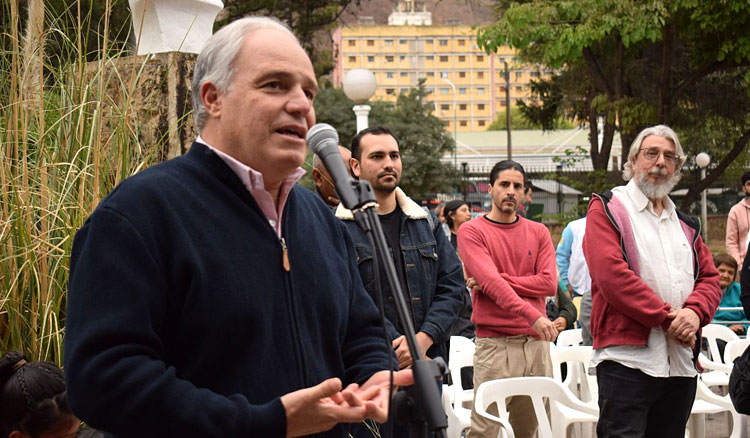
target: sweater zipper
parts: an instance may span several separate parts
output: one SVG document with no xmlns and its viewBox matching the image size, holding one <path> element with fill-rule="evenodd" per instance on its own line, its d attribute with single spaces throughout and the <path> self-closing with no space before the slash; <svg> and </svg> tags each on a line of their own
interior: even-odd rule
<svg viewBox="0 0 750 438">
<path fill-rule="evenodd" d="M 280 241 L 282 249 L 282 266 L 286 272 L 290 272 L 291 267 L 290 266 L 290 262 L 288 252 L 288 250 L 284 237 L 280 237 Z"/>
</svg>

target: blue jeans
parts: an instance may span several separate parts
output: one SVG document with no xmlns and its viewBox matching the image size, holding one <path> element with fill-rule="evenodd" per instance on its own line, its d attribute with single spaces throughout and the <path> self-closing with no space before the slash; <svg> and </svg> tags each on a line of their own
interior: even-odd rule
<svg viewBox="0 0 750 438">
<path fill-rule="evenodd" d="M 641 371 L 627 367 L 613 361 L 603 361 L 596 366 L 599 395 L 600 418 L 597 427 L 597 437 L 605 438 L 684 438 L 686 426 L 695 397 L 697 377 L 680 377 L 658 378 L 649 376 Z"/>
</svg>

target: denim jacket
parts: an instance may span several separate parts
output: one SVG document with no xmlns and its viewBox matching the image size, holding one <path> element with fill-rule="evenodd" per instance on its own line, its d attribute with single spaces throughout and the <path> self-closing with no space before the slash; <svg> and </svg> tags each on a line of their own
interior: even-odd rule
<svg viewBox="0 0 750 438">
<path fill-rule="evenodd" d="M 465 286 L 462 266 L 453 248 L 440 227 L 430 225 L 437 224 L 436 218 L 427 219 L 430 214 L 405 195 L 398 187 L 396 193 L 397 201 L 402 211 L 400 245 L 405 268 L 407 288 L 404 292 L 411 305 L 411 311 L 415 330 L 424 332 L 432 337 L 434 343 L 427 353 L 429 357 L 446 356 L 447 352 L 446 344 L 450 337 L 450 329 L 456 320 L 462 304 L 462 293 Z M 354 220 L 351 212 L 340 205 L 336 211 L 336 215 L 346 225 L 354 243 L 359 271 L 365 288 L 377 304 L 378 302 L 373 261 L 374 253 L 365 234 L 361 231 Z M 393 294 L 387 282 L 381 281 L 387 332 L 392 340 L 401 335 Z"/>
</svg>

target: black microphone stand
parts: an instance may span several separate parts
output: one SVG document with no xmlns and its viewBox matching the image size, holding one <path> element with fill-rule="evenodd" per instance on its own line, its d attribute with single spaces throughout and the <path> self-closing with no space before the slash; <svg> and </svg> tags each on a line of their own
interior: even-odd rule
<svg viewBox="0 0 750 438">
<path fill-rule="evenodd" d="M 385 236 L 376 209 L 378 204 L 368 181 L 350 181 L 358 199 L 357 204 L 350 206 L 344 206 L 351 210 L 358 225 L 374 245 L 376 256 L 384 270 L 390 287 L 393 293 L 398 314 L 413 362 L 412 367 L 415 383 L 404 391 L 398 392 L 392 401 L 390 412 L 401 422 L 408 423 L 410 438 L 423 438 L 430 432 L 434 432 L 436 438 L 446 438 L 447 418 L 442 406 L 437 382 L 445 372 L 447 367 L 443 359 L 428 360 L 422 359 L 416 339 L 414 327 L 403 292 L 400 285 L 393 260 L 390 256 Z M 382 290 L 377 291 L 382 294 Z"/>
</svg>

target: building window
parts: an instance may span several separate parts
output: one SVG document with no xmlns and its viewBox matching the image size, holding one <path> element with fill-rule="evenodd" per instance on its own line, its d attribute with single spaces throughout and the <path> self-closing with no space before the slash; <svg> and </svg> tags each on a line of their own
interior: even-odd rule
<svg viewBox="0 0 750 438">
<path fill-rule="evenodd" d="M 367 40 L 367 46 L 369 47 L 373 47 L 374 45 L 374 40 Z"/>
<path fill-rule="evenodd" d="M 395 93 L 395 89 L 391 88 L 386 88 L 386 90 L 385 90 L 387 95 L 394 95 Z"/>
<path fill-rule="evenodd" d="M 441 111 L 449 111 L 450 109 L 450 105 L 448 104 L 441 104 L 440 107 L 441 107 Z"/>
<path fill-rule="evenodd" d="M 477 78 L 479 79 L 483 79 L 484 77 L 484 72 L 477 72 Z"/>
<path fill-rule="evenodd" d="M 433 44 L 433 39 L 426 39 L 425 42 L 427 44 L 431 44 L 429 45 Z"/>
<path fill-rule="evenodd" d="M 409 89 L 407 88 L 400 88 L 400 93 L 404 94 L 408 94 Z"/>
<path fill-rule="evenodd" d="M 426 55 L 426 60 L 429 61 L 434 61 L 434 56 L 432 55 L 428 55 L 427 57 Z"/>
<path fill-rule="evenodd" d="M 515 91 L 519 93 L 523 92 L 523 87 L 521 86 L 516 86 L 515 89 Z"/>
<path fill-rule="evenodd" d="M 444 79 L 448 79 L 449 75 L 449 73 L 447 72 L 440 72 L 440 77 Z"/>
<path fill-rule="evenodd" d="M 386 72 L 386 78 L 389 79 L 393 79 L 395 75 L 394 76 L 394 72 Z"/>
<path fill-rule="evenodd" d="M 375 57 L 373 56 L 368 56 L 367 59 L 368 62 L 375 62 Z"/>
<path fill-rule="evenodd" d="M 466 41 L 464 40 L 458 40 L 458 45 L 461 46 L 465 46 Z"/>
<path fill-rule="evenodd" d="M 506 90 L 507 89 L 503 86 L 501 86 L 500 88 L 499 86 L 499 91 L 500 93 L 504 93 Z"/>
<path fill-rule="evenodd" d="M 350 47 L 354 47 L 356 45 L 356 41 L 354 40 L 348 40 L 348 46 Z"/>
<path fill-rule="evenodd" d="M 522 78 L 523 74 L 522 72 L 515 72 L 515 79 L 517 79 L 517 80 Z"/>
<path fill-rule="evenodd" d="M 450 93 L 451 89 L 446 87 L 441 87 L 440 89 L 440 93 L 446 95 Z"/>
<path fill-rule="evenodd" d="M 466 57 L 462 55 L 458 57 L 458 61 L 460 62 L 464 62 L 466 61 Z"/>
<path fill-rule="evenodd" d="M 440 56 L 439 59 L 440 62 L 448 62 L 448 56 Z"/>
<path fill-rule="evenodd" d="M 484 111 L 485 108 L 485 104 L 477 104 L 477 110 L 480 111 Z"/>
<path fill-rule="evenodd" d="M 485 125 L 485 121 L 483 120 L 479 120 L 478 122 L 478 126 L 480 127 L 484 127 Z"/>
<path fill-rule="evenodd" d="M 439 45 L 442 46 L 447 46 L 448 44 L 448 40 L 446 39 L 440 39 L 439 41 Z"/>
<path fill-rule="evenodd" d="M 393 46 L 393 40 L 387 39 L 385 41 L 385 46 Z"/>
<path fill-rule="evenodd" d="M 463 72 L 459 72 L 459 78 L 464 78 L 466 77 L 466 73 L 462 71 Z"/>
<path fill-rule="evenodd" d="M 408 72 L 400 72 L 400 77 L 406 77 L 408 76 Z"/>
<path fill-rule="evenodd" d="M 405 39 L 400 39 L 399 42 L 399 44 L 407 44 L 407 40 Z"/>
<path fill-rule="evenodd" d="M 483 62 L 484 60 L 484 56 L 482 55 L 477 55 L 477 62 Z"/>
<path fill-rule="evenodd" d="M 443 122 L 446 128 L 450 128 L 451 126 L 451 122 L 448 120 L 443 120 Z"/>
<path fill-rule="evenodd" d="M 349 55 L 348 60 L 350 63 L 355 63 L 356 61 L 356 56 L 350 56 Z"/>
<path fill-rule="evenodd" d="M 428 77 L 434 77 L 434 72 L 427 72 L 426 75 Z"/>
<path fill-rule="evenodd" d="M 531 77 L 535 78 L 539 77 L 539 72 L 531 72 Z"/>
<path fill-rule="evenodd" d="M 467 105 L 465 104 L 460 104 L 459 106 L 459 110 L 464 111 L 467 109 Z"/>
<path fill-rule="evenodd" d="M 386 62 L 390 63 L 394 62 L 394 56 L 387 56 L 385 57 L 386 61 Z"/>
<path fill-rule="evenodd" d="M 463 120 L 459 122 L 460 126 L 462 127 L 466 127 L 467 125 L 467 121 Z"/>
<path fill-rule="evenodd" d="M 399 57 L 399 61 L 404 61 L 406 58 L 406 56 L 404 55 L 400 55 Z"/>
<path fill-rule="evenodd" d="M 459 94 L 466 94 L 467 92 L 467 88 L 463 87 L 462 87 L 460 88 L 459 89 Z"/>
<path fill-rule="evenodd" d="M 501 100 L 500 102 L 499 100 L 499 103 L 501 107 L 505 107 L 506 105 L 506 104 L 505 100 Z"/>
<path fill-rule="evenodd" d="M 478 87 L 476 90 L 477 94 L 484 94 L 485 92 L 485 88 L 481 87 Z"/>
</svg>

